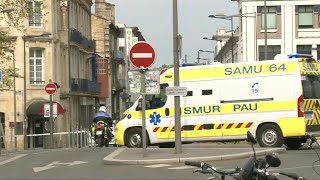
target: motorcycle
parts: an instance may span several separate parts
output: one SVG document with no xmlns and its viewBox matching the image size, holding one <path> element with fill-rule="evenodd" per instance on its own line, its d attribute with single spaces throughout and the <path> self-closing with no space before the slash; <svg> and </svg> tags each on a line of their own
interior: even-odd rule
<svg viewBox="0 0 320 180">
<path fill-rule="evenodd" d="M 224 180 L 228 176 L 233 179 L 240 180 L 278 180 L 278 176 L 267 173 L 267 169 L 271 167 L 279 167 L 281 164 L 281 160 L 277 157 L 275 153 L 267 155 L 263 158 L 259 158 L 257 159 L 255 150 L 253 145 L 258 143 L 257 142 L 251 133 L 248 130 L 247 135 L 247 140 L 251 145 L 254 153 L 252 157 L 248 160 L 242 168 L 237 167 L 233 170 L 219 170 L 213 166 L 210 165 L 204 162 L 185 161 L 185 165 L 196 166 L 202 169 L 193 171 L 193 173 L 199 172 L 205 174 L 209 174 L 213 175 L 213 179 L 217 179 Z M 294 173 L 279 172 L 279 175 L 283 175 L 295 180 L 305 180 L 305 178 Z M 317 140 L 313 137 L 309 137 L 313 142 Z M 217 176 L 213 173 L 220 174 Z"/>
<path fill-rule="evenodd" d="M 105 145 L 107 148 L 109 145 L 110 140 L 111 142 L 111 137 L 106 134 L 111 132 L 109 127 L 108 124 L 103 121 L 99 121 L 95 124 L 94 125 L 94 132 L 95 132 L 93 136 L 94 137 L 94 141 L 98 144 L 99 147 L 103 147 Z"/>
</svg>

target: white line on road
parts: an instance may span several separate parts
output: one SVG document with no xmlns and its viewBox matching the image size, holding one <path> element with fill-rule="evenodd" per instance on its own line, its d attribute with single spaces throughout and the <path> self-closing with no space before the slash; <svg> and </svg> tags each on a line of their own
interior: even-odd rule
<svg viewBox="0 0 320 180">
<path fill-rule="evenodd" d="M 152 58 L 152 53 L 133 53 L 132 56 L 134 58 Z"/>
<path fill-rule="evenodd" d="M 145 167 L 152 168 L 156 168 L 163 167 L 170 166 L 172 165 L 164 164 L 156 164 L 155 165 L 143 166 Z"/>
<path fill-rule="evenodd" d="M 9 159 L 5 160 L 1 162 L 0 161 L 0 166 L 4 165 L 5 164 L 9 163 L 23 157 L 27 155 L 28 154 L 21 154 L 19 155 L 18 155 Z"/>
<path fill-rule="evenodd" d="M 200 168 L 196 168 L 193 166 L 179 166 L 181 167 L 177 167 L 167 168 L 171 170 L 176 170 L 189 169 L 198 169 Z"/>
</svg>

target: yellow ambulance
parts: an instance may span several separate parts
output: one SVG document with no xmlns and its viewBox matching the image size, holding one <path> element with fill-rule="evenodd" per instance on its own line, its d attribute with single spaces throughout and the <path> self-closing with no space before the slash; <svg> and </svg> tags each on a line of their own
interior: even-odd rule
<svg viewBox="0 0 320 180">
<path fill-rule="evenodd" d="M 183 143 L 207 141 L 240 141 L 246 139 L 246 134 L 248 130 L 256 137 L 261 147 L 279 147 L 284 144 L 290 148 L 296 149 L 301 147 L 306 140 L 306 124 L 311 128 L 319 125 L 319 115 L 318 110 L 320 101 L 314 99 L 320 99 L 319 78 L 318 80 L 319 63 L 310 56 L 291 55 L 284 59 L 254 62 L 250 63 L 214 64 L 208 65 L 180 67 L 180 87 L 187 87 L 187 95 L 181 98 L 181 134 Z M 174 96 L 166 96 L 166 87 L 174 87 L 174 72 L 172 68 L 162 73 L 160 77 L 161 86 L 159 95 L 146 95 L 146 117 L 147 141 L 149 145 L 156 145 L 160 147 L 174 147 L 175 136 L 174 115 Z M 139 98 L 122 116 L 116 127 L 115 141 L 119 145 L 124 145 L 131 148 L 137 148 L 142 147 L 142 120 L 141 105 Z"/>
</svg>

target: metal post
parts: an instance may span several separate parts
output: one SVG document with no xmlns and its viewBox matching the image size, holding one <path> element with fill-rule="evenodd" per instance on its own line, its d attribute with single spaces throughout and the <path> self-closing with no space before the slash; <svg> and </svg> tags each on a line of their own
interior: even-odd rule
<svg viewBox="0 0 320 180">
<path fill-rule="evenodd" d="M 26 75 L 26 37 L 24 34 L 23 38 L 24 44 L 24 117 L 23 126 L 24 142 L 24 149 L 27 149 L 28 146 L 27 141 L 27 110 L 26 105 L 27 107 L 26 102 L 27 101 L 26 98 L 27 94 L 26 79 L 27 78 Z"/>
<path fill-rule="evenodd" d="M 13 81 L 14 97 L 14 143 L 15 151 L 17 151 L 17 139 L 16 134 L 17 130 L 16 125 L 17 125 L 16 120 L 17 116 L 16 118 L 16 76 L 15 61 L 15 55 L 14 51 L 12 51 L 13 57 L 13 73 L 14 71 Z"/>
<path fill-rule="evenodd" d="M 177 0 L 173 0 L 173 38 L 174 58 L 174 85 L 175 87 L 179 87 L 179 61 L 178 56 L 179 58 L 178 45 L 178 4 Z M 175 153 L 177 154 L 181 154 L 182 150 L 181 145 L 181 134 L 180 105 L 180 96 L 176 96 L 174 97 L 175 109 Z M 198 53 L 198 64 L 200 59 L 199 54 L 199 50 Z"/>
<path fill-rule="evenodd" d="M 233 22 L 233 18 L 231 15 L 231 25 L 232 35 L 231 39 L 232 47 L 231 46 L 232 50 L 231 48 L 232 58 L 232 63 L 234 63 L 234 42 L 233 38 L 234 40 L 233 36 L 234 37 Z"/>
<path fill-rule="evenodd" d="M 50 148 L 52 149 L 54 148 L 53 137 L 53 132 L 54 128 L 53 121 L 53 95 L 49 95 L 50 97 Z M 51 80 L 49 80 L 49 83 L 51 83 Z"/>
<path fill-rule="evenodd" d="M 264 33 L 265 45 L 264 49 L 265 55 L 265 60 L 266 60 L 268 59 L 267 54 L 267 10 L 266 1 L 268 0 L 264 0 Z"/>
<path fill-rule="evenodd" d="M 141 87 L 142 103 L 142 137 L 143 153 L 143 157 L 146 157 L 146 143 L 147 145 L 146 138 L 146 118 L 145 114 L 146 108 L 146 104 L 145 106 L 146 102 L 144 101 L 146 101 L 145 97 L 146 93 L 145 84 L 145 70 L 143 69 L 139 72 L 141 72 Z"/>
</svg>

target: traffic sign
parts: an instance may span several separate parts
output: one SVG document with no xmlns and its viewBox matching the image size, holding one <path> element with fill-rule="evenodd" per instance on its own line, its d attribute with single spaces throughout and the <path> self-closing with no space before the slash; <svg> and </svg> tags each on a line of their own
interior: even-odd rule
<svg viewBox="0 0 320 180">
<path fill-rule="evenodd" d="M 48 83 L 45 87 L 45 91 L 50 95 L 51 95 L 55 94 L 57 90 L 57 86 L 53 83 Z"/>
<path fill-rule="evenodd" d="M 155 61 L 156 57 L 156 53 L 153 47 L 149 43 L 145 42 L 137 42 L 130 50 L 129 57 L 131 62 L 134 67 L 141 69 L 147 69 L 152 66 Z"/>
<path fill-rule="evenodd" d="M 166 90 L 166 95 L 168 96 L 172 95 L 170 96 L 186 96 L 187 94 L 187 88 L 185 87 L 167 87 Z"/>
</svg>

